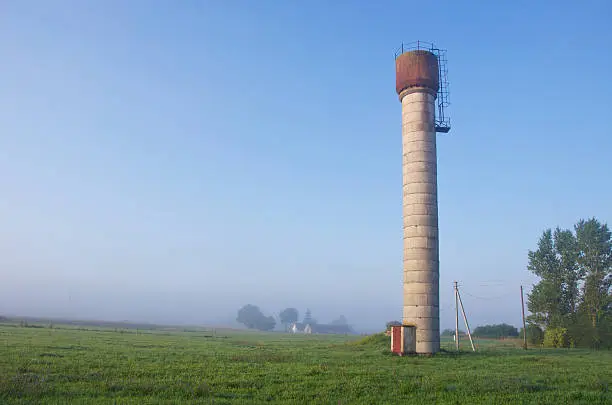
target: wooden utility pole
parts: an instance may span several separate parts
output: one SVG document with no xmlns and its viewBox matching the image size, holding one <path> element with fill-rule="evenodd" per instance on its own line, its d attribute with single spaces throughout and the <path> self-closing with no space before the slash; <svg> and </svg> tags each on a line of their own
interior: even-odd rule
<svg viewBox="0 0 612 405">
<path fill-rule="evenodd" d="M 524 304 L 523 291 L 523 287 L 522 285 L 520 286 L 521 298 L 522 313 L 523 329 L 524 341 L 523 346 L 526 351 L 527 349 L 527 334 L 525 316 Z"/>
<path fill-rule="evenodd" d="M 457 281 L 454 281 L 455 307 L 456 305 L 456 318 L 455 327 L 456 325 L 455 332 L 455 343 L 456 351 L 459 351 L 459 317 L 458 292 Z"/>
<path fill-rule="evenodd" d="M 468 322 L 459 292 L 457 288 L 457 295 L 465 323 L 468 335 L 471 345 L 473 351 L 475 352 L 475 348 L 472 337 Z"/>
</svg>

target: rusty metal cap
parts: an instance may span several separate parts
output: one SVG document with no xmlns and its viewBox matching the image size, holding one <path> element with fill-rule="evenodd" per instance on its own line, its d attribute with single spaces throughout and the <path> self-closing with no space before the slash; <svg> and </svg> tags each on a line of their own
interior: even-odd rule
<svg viewBox="0 0 612 405">
<path fill-rule="evenodd" d="M 425 87 L 437 92 L 439 88 L 439 73 L 438 60 L 435 54 L 426 50 L 412 50 L 400 54 L 396 59 L 396 90 L 398 95 L 403 91 L 409 88 L 416 87 Z"/>
</svg>

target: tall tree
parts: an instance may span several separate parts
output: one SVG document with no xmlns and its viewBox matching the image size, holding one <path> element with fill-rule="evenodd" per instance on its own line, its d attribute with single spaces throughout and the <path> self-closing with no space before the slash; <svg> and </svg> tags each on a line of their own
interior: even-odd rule
<svg viewBox="0 0 612 405">
<path fill-rule="evenodd" d="M 528 251 L 528 269 L 541 278 L 541 281 L 534 286 L 531 293 L 528 296 L 528 309 L 532 314 L 530 319 L 533 323 L 544 326 L 557 325 L 561 325 L 563 316 L 562 293 L 563 275 L 561 269 L 561 265 L 556 253 L 555 243 L 551 229 L 547 229 L 543 233 L 539 241 L 537 251 Z"/>
<path fill-rule="evenodd" d="M 250 329 L 256 329 L 264 331 L 268 331 L 274 329 L 276 322 L 274 317 L 270 316 L 266 317 L 257 306 L 249 304 L 242 307 L 238 312 L 237 321 L 243 324 Z"/>
<path fill-rule="evenodd" d="M 252 329 L 256 328 L 257 325 L 260 318 L 264 316 L 260 309 L 256 306 L 251 304 L 247 304 L 241 308 L 238 312 L 236 321 L 245 325 L 247 328 Z"/>
<path fill-rule="evenodd" d="M 570 229 L 562 230 L 557 227 L 554 232 L 553 236 L 555 252 L 558 261 L 561 280 L 561 303 L 561 313 L 567 316 L 573 317 L 577 309 L 579 297 L 579 292 L 578 283 L 581 278 L 578 268 L 577 260 L 579 253 L 578 242 Z"/>
<path fill-rule="evenodd" d="M 588 316 L 593 328 L 597 329 L 600 321 L 610 308 L 610 288 L 612 284 L 612 235 L 606 224 L 602 224 L 594 218 L 579 221 L 575 227 L 577 241 L 580 252 L 578 259 L 578 264 L 581 274 L 584 278 L 581 307 L 584 312 Z"/>
<path fill-rule="evenodd" d="M 279 315 L 280 321 L 285 327 L 285 331 L 287 329 L 288 325 L 298 321 L 299 317 L 298 309 L 294 308 L 287 308 L 282 311 L 281 311 Z"/>
</svg>

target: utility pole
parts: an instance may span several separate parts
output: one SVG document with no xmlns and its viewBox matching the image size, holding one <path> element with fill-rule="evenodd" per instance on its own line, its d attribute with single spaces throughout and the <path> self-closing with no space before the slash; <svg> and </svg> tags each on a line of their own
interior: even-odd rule
<svg viewBox="0 0 612 405">
<path fill-rule="evenodd" d="M 456 305 L 456 318 L 455 327 L 456 325 L 455 332 L 455 343 L 456 351 L 459 351 L 459 313 L 458 292 L 457 281 L 454 281 L 455 307 Z"/>
<path fill-rule="evenodd" d="M 472 349 L 475 353 L 475 348 L 472 337 L 468 322 L 459 292 L 457 288 L 457 295 L 465 323 L 468 335 Z"/>
<path fill-rule="evenodd" d="M 527 334 L 525 316 L 524 304 L 523 291 L 523 287 L 522 285 L 520 286 L 521 298 L 522 313 L 523 329 L 524 341 L 523 346 L 526 351 L 527 349 Z"/>
</svg>

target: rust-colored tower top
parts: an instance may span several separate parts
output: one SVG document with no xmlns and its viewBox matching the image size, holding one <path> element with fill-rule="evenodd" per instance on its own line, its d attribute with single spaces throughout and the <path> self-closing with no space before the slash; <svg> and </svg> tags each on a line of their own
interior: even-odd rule
<svg viewBox="0 0 612 405">
<path fill-rule="evenodd" d="M 423 87 L 431 89 L 436 94 L 439 88 L 439 69 L 438 60 L 435 54 L 426 50 L 419 49 L 405 52 L 396 57 L 396 90 L 399 96 L 405 89 L 416 87 Z"/>
</svg>

